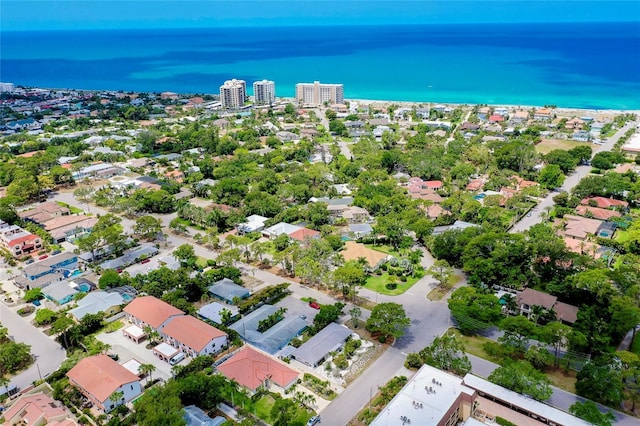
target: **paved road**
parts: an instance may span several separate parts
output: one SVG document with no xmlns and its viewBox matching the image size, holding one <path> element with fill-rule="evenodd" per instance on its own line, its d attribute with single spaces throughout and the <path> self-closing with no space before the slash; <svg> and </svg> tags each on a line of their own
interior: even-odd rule
<svg viewBox="0 0 640 426">
<path fill-rule="evenodd" d="M 28 322 L 28 320 L 21 317 L 2 303 L 0 303 L 0 321 L 4 327 L 8 328 L 9 335 L 13 337 L 16 342 L 26 343 L 31 346 L 31 352 L 34 357 L 35 361 L 28 369 L 11 379 L 10 383 L 16 385 L 21 389 L 25 389 L 35 381 L 45 377 L 57 369 L 66 358 L 66 353 L 62 347 L 51 338 L 47 336 L 40 330 Z"/>
<path fill-rule="evenodd" d="M 554 206 L 553 198 L 559 192 L 550 192 L 535 208 L 531 210 L 531 216 L 526 216 L 511 228 L 510 232 L 514 233 L 527 230 L 534 225 L 543 222 L 547 214 L 547 210 Z M 570 192 L 580 181 L 583 178 L 589 174 L 592 167 L 588 166 L 579 166 L 572 174 L 568 176 L 561 187 L 561 191 Z M 605 151 L 610 151 L 618 140 L 630 129 L 636 126 L 636 122 L 630 122 L 609 138 L 601 145 L 596 145 L 594 149 L 594 153 Z"/>
</svg>

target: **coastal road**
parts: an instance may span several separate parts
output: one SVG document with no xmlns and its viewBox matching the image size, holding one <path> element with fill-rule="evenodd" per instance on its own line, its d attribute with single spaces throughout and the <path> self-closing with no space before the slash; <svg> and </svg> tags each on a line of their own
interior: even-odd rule
<svg viewBox="0 0 640 426">
<path fill-rule="evenodd" d="M 35 381 L 44 378 L 57 369 L 66 358 L 66 353 L 64 349 L 51 338 L 47 336 L 39 329 L 29 323 L 27 319 L 23 318 L 0 302 L 0 321 L 2 325 L 8 329 L 9 336 L 13 337 L 15 342 L 24 343 L 31 346 L 31 352 L 34 358 L 34 363 L 26 370 L 17 375 L 10 380 L 10 384 L 15 385 L 22 389 L 29 387 Z"/>
<path fill-rule="evenodd" d="M 554 204 L 553 197 L 560 192 L 552 191 L 534 208 L 530 212 L 531 216 L 525 216 L 511 228 L 510 232 L 515 233 L 525 231 L 534 225 L 543 222 L 547 214 L 548 210 L 552 208 Z M 592 167 L 588 166 L 578 166 L 574 172 L 566 178 L 560 189 L 562 191 L 570 192 L 580 181 L 583 178 L 589 174 Z M 629 130 L 635 127 L 638 123 L 630 122 L 624 126 L 602 144 L 594 148 L 594 153 L 606 151 L 610 151 L 618 140 Z"/>
</svg>

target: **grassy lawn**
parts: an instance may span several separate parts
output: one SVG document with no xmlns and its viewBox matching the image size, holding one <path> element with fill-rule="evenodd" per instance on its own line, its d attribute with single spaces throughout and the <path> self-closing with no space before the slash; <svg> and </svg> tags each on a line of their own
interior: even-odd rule
<svg viewBox="0 0 640 426">
<path fill-rule="evenodd" d="M 81 214 L 85 212 L 81 209 L 59 201 L 55 203 L 62 207 L 67 207 L 70 211 L 71 214 Z"/>
<path fill-rule="evenodd" d="M 364 287 L 377 292 L 381 294 L 390 295 L 398 295 L 403 293 L 406 291 L 418 281 L 418 278 L 408 277 L 406 282 L 397 281 L 398 287 L 392 290 L 388 290 L 385 286 L 389 280 L 389 274 L 385 272 L 385 273 L 379 276 L 378 275 L 374 275 L 368 278 L 366 283 Z"/>
<path fill-rule="evenodd" d="M 542 154 L 546 154 L 555 149 L 569 150 L 578 146 L 593 146 L 589 143 L 566 140 L 548 139 L 544 139 L 535 146 L 536 151 Z"/>
<path fill-rule="evenodd" d="M 484 343 L 493 341 L 492 340 L 481 336 L 467 336 L 463 335 L 456 329 L 451 328 L 448 332 L 457 335 L 463 343 L 465 347 L 465 351 L 468 353 L 495 363 L 500 363 L 501 360 L 490 356 L 483 348 Z M 576 371 L 570 371 L 566 372 L 562 369 L 555 369 L 551 367 L 546 369 L 544 372 L 547 377 L 552 383 L 554 386 L 575 394 Z"/>
<path fill-rule="evenodd" d="M 196 261 L 196 265 L 201 268 L 203 268 L 203 269 L 207 267 L 207 259 L 203 257 L 199 256 L 198 256 Z"/>
<path fill-rule="evenodd" d="M 385 253 L 393 256 L 398 258 L 402 257 L 401 253 L 398 251 L 394 250 L 392 246 L 381 244 L 376 245 L 374 244 L 365 244 L 365 246 L 371 249 Z"/>
<path fill-rule="evenodd" d="M 271 417 L 271 410 L 275 402 L 274 398 L 268 395 L 266 395 L 254 403 L 254 411 L 256 416 L 265 421 L 269 423 L 273 423 L 273 419 Z"/>
<path fill-rule="evenodd" d="M 620 243 L 624 243 L 630 239 L 630 235 L 629 231 L 625 231 L 618 229 L 617 228 L 615 235 L 615 239 Z"/>
</svg>

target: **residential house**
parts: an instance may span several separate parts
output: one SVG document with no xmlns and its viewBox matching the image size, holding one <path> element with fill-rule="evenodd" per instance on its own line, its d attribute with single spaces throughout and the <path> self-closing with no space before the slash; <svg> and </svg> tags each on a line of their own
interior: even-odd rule
<svg viewBox="0 0 640 426">
<path fill-rule="evenodd" d="M 70 384 L 78 388 L 80 392 L 84 395 L 98 407 L 108 413 L 116 407 L 130 401 L 142 393 L 142 389 L 139 378 L 131 372 L 106 355 L 101 354 L 81 359 L 77 365 L 67 372 L 66 376 L 69 378 Z M 112 396 L 118 392 L 123 396 L 116 401 L 111 400 Z"/>
<path fill-rule="evenodd" d="M 265 222 L 269 220 L 269 218 L 257 215 L 252 215 L 247 217 L 245 221 L 237 226 L 238 233 L 243 234 L 253 232 L 259 232 L 263 230 L 265 226 Z"/>
<path fill-rule="evenodd" d="M 474 179 L 467 184 L 466 189 L 468 191 L 475 192 L 481 190 L 484 185 L 485 181 L 484 179 Z"/>
<path fill-rule="evenodd" d="M 161 329 L 160 334 L 167 343 L 184 353 L 188 356 L 193 357 L 204 355 L 212 355 L 218 353 L 227 346 L 228 341 L 227 334 L 216 328 L 190 315 L 181 315 L 173 318 Z"/>
<path fill-rule="evenodd" d="M 626 210 L 630 204 L 628 202 L 611 198 L 607 198 L 598 196 L 596 197 L 590 197 L 582 199 L 581 202 L 582 205 L 587 205 L 607 209 L 614 208 Z"/>
<path fill-rule="evenodd" d="M 265 353 L 247 345 L 245 345 L 230 358 L 225 361 L 216 368 L 218 372 L 229 379 L 235 381 L 239 384 L 253 393 L 260 389 L 269 390 L 274 386 L 279 390 L 285 391 L 295 384 L 300 376 L 299 372 L 293 369 L 285 363 L 272 357 Z"/>
<path fill-rule="evenodd" d="M 578 215 L 592 218 L 606 221 L 614 217 L 620 217 L 623 215 L 617 211 L 604 208 L 593 207 L 586 205 L 580 205 L 576 207 L 576 212 Z"/>
<path fill-rule="evenodd" d="M 573 215 L 565 215 L 562 220 L 556 220 L 561 226 L 561 228 L 558 235 L 580 240 L 584 240 L 591 236 L 597 235 L 598 230 L 603 222 L 599 220 Z"/>
<path fill-rule="evenodd" d="M 552 112 L 550 109 L 546 108 L 542 108 L 537 110 L 536 110 L 534 114 L 534 120 L 539 121 L 548 121 L 552 119 L 553 117 Z"/>
<path fill-rule="evenodd" d="M 214 297 L 232 304 L 236 298 L 245 299 L 250 296 L 250 292 L 245 288 L 239 285 L 227 278 L 223 278 L 212 285 L 208 287 L 208 293 Z"/>
<path fill-rule="evenodd" d="M 232 318 L 238 315 L 238 309 L 234 306 L 226 304 L 222 304 L 217 302 L 213 302 L 201 307 L 198 311 L 198 316 L 202 318 L 213 322 L 221 325 L 224 323 L 223 318 L 223 311 L 228 310 L 230 313 Z"/>
<path fill-rule="evenodd" d="M 114 292 L 95 291 L 88 294 L 83 298 L 77 301 L 77 306 L 69 311 L 69 313 L 76 321 L 80 321 L 85 316 L 89 314 L 96 314 L 99 312 L 104 312 L 106 316 L 111 316 L 121 311 L 125 301 L 121 294 Z"/>
<path fill-rule="evenodd" d="M 183 412 L 184 410 L 183 418 L 186 422 L 186 426 L 221 426 L 227 422 L 226 418 L 222 416 L 217 416 L 213 418 L 209 417 L 205 411 L 194 405 L 184 406 Z"/>
<path fill-rule="evenodd" d="M 585 121 L 575 117 L 571 119 L 565 122 L 565 129 L 580 130 L 582 130 L 585 124 Z"/>
<path fill-rule="evenodd" d="M 62 278 L 65 274 L 68 275 L 70 270 L 76 269 L 78 259 L 77 255 L 69 252 L 65 252 L 55 256 L 52 256 L 48 258 L 27 266 L 23 269 L 22 276 L 26 281 L 34 281 L 47 275 L 58 275 Z"/>
<path fill-rule="evenodd" d="M 372 226 L 368 223 L 355 223 L 353 224 L 349 224 L 348 228 L 349 232 L 345 236 L 350 238 L 359 239 L 370 235 L 374 232 Z"/>
<path fill-rule="evenodd" d="M 321 236 L 320 232 L 304 227 L 302 227 L 288 234 L 290 238 L 301 242 L 305 243 L 313 239 L 319 239 Z"/>
<path fill-rule="evenodd" d="M 49 232 L 55 242 L 72 241 L 77 238 L 90 233 L 99 219 L 81 214 L 79 215 L 72 215 L 56 217 L 43 223 L 44 228 Z"/>
<path fill-rule="evenodd" d="M 558 301 L 556 296 L 555 296 L 532 289 L 528 288 L 517 294 L 516 301 L 520 314 L 531 318 L 534 311 L 533 307 L 538 306 L 554 312 L 558 320 L 572 325 L 577 319 L 578 307 Z"/>
<path fill-rule="evenodd" d="M 43 294 L 47 299 L 52 301 L 59 305 L 62 305 L 70 302 L 78 291 L 70 286 L 66 281 L 61 281 L 50 284 L 42 289 Z"/>
<path fill-rule="evenodd" d="M 352 241 L 347 241 L 345 244 L 345 248 L 341 253 L 346 262 L 353 260 L 357 261 L 362 258 L 365 259 L 370 270 L 375 270 L 392 258 L 392 256 L 382 252 L 368 248 L 363 244 Z"/>
<path fill-rule="evenodd" d="M 477 113 L 478 118 L 483 121 L 485 121 L 489 115 L 491 110 L 490 109 L 489 107 L 480 107 Z"/>
<path fill-rule="evenodd" d="M 174 318 L 184 315 L 184 312 L 163 301 L 152 296 L 145 296 L 136 298 L 124 308 L 125 317 L 129 322 L 138 326 L 143 329 L 147 326 L 156 331 L 160 331 Z"/>
<path fill-rule="evenodd" d="M 2 414 L 5 422 L 4 425 L 39 426 L 49 425 L 56 426 L 76 426 L 77 423 L 69 410 L 60 402 L 55 400 L 45 393 L 41 392 L 24 394 L 9 405 Z M 53 392 L 49 387 L 48 392 Z"/>
<path fill-rule="evenodd" d="M 19 212 L 18 215 L 21 219 L 30 221 L 39 224 L 43 223 L 54 218 L 70 214 L 70 210 L 66 207 L 64 207 L 52 202 L 44 202 L 30 209 Z"/>
<path fill-rule="evenodd" d="M 341 211 L 341 218 L 345 219 L 349 224 L 365 223 L 371 221 L 371 217 L 368 211 L 362 207 L 354 206 L 349 206 L 349 207 Z"/>
<path fill-rule="evenodd" d="M 494 114 L 490 116 L 488 120 L 491 123 L 499 123 L 504 122 L 504 118 L 502 115 Z"/>
<path fill-rule="evenodd" d="M 173 180 L 179 183 L 183 182 L 185 176 L 183 172 L 179 170 L 174 170 L 163 173 L 165 174 L 163 175 L 169 179 L 169 180 Z"/>
<path fill-rule="evenodd" d="M 602 247 L 598 244 L 585 240 L 578 240 L 570 238 L 563 238 L 564 242 L 570 252 L 584 255 L 588 255 L 596 259 L 602 257 Z"/>
<path fill-rule="evenodd" d="M 43 248 L 43 243 L 40 236 L 29 232 L 16 225 L 12 225 L 0 220 L 0 245 L 9 251 L 14 256 L 20 256 L 34 252 Z"/>
<path fill-rule="evenodd" d="M 268 228 L 261 230 L 264 237 L 273 239 L 283 234 L 289 235 L 294 232 L 302 228 L 302 227 L 283 222 L 281 222 Z"/>
<path fill-rule="evenodd" d="M 351 335 L 351 331 L 343 325 L 331 322 L 318 333 L 291 353 L 291 358 L 296 360 L 312 368 L 314 368 L 321 364 L 331 352 L 339 350 Z"/>
</svg>

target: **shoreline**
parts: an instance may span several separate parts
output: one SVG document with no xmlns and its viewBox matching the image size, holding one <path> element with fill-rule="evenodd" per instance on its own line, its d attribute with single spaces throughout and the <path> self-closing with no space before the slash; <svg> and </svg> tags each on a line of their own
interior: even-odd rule
<svg viewBox="0 0 640 426">
<path fill-rule="evenodd" d="M 510 104 L 500 103 L 460 103 L 454 102 L 420 101 L 391 100 L 356 98 L 345 98 L 344 102 L 356 102 L 360 104 L 367 105 L 375 104 L 387 107 L 393 105 L 397 105 L 401 107 L 413 107 L 419 105 L 431 106 L 438 105 L 449 107 L 453 107 L 472 108 L 476 106 L 485 106 L 493 108 L 506 108 L 510 110 L 527 110 L 544 108 L 552 105 L 551 109 L 562 112 L 573 112 L 577 114 L 581 112 L 585 114 L 611 114 L 615 115 L 631 113 L 640 115 L 640 109 L 600 108 L 572 107 L 559 106 L 552 103 L 541 105 Z M 130 94 L 137 94 L 146 93 L 158 95 L 165 92 L 175 93 L 181 97 L 198 96 L 207 95 L 218 96 L 218 93 L 194 92 L 176 92 L 169 90 L 161 92 L 159 91 L 137 91 L 121 89 L 90 89 L 68 88 L 57 88 L 15 85 L 23 90 L 67 91 L 99 93 L 104 92 Z M 296 103 L 295 98 L 288 96 L 276 97 L 276 105 L 280 103 Z"/>
</svg>

